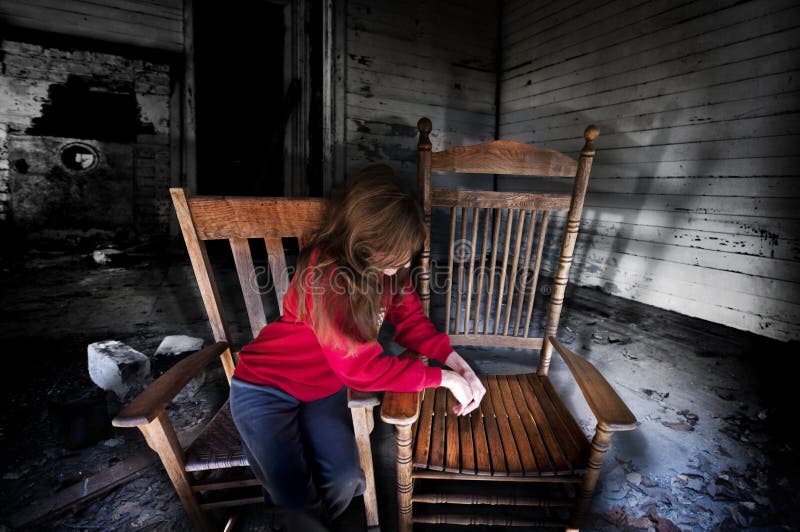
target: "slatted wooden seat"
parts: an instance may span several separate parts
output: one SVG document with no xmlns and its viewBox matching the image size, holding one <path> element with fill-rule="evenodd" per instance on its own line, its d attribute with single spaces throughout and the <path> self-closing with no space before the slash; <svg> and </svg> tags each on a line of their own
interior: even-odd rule
<svg viewBox="0 0 800 532">
<path fill-rule="evenodd" d="M 556 475 L 571 475 L 583 472 L 590 443 L 572 418 L 547 377 L 535 375 L 498 375 L 481 377 L 488 392 L 478 410 L 466 416 L 456 416 L 450 411 L 455 404 L 452 396 L 443 388 L 424 392 L 415 433 L 413 463 L 415 468 L 467 475 L 505 477 L 544 477 Z M 437 474 L 423 475 L 418 473 L 419 478 L 440 478 Z"/>
<path fill-rule="evenodd" d="M 166 411 L 166 406 L 188 382 L 213 361 L 220 360 L 229 381 L 234 371 L 235 352 L 205 242 L 209 240 L 228 240 L 253 338 L 266 325 L 267 319 L 261 296 L 265 278 L 271 279 L 279 310 L 290 282 L 282 238 L 296 238 L 301 246 L 323 218 L 326 201 L 319 198 L 264 198 L 191 196 L 186 189 L 175 188 L 170 191 L 195 275 L 216 343 L 182 360 L 163 374 L 130 403 L 113 421 L 115 426 L 139 428 L 152 449 L 157 452 L 196 530 L 213 530 L 217 528 L 211 509 L 263 502 L 259 484 L 250 470 L 226 401 L 202 432 L 186 450 L 182 449 Z M 349 390 L 348 396 L 361 463 L 368 484 L 364 497 L 367 526 L 371 528 L 379 526 L 369 434 L 373 426 L 373 409 L 378 403 L 377 395 Z M 266 248 L 269 276 L 257 274 L 251 252 L 251 241 Z"/>
<path fill-rule="evenodd" d="M 418 394 L 385 394 L 381 419 L 397 426 L 397 457 L 399 529 L 408 532 L 414 523 L 578 527 L 589 504 L 613 432 L 636 428 L 636 418 L 593 365 L 561 344 L 556 337 L 580 221 L 598 130 L 591 126 L 584 131 L 585 141 L 579 161 L 557 152 L 504 140 L 431 152 L 431 122 L 424 118 L 419 121 L 418 170 L 423 207 L 429 230 L 421 257 L 417 288 L 427 312 L 431 306 L 431 235 L 449 226 L 447 262 L 435 272 L 444 274 L 444 327 L 454 345 L 525 349 L 539 354 L 536 374 L 481 376 L 487 391 L 479 409 L 464 418 L 450 414 L 455 399 L 443 388 Z M 434 189 L 431 182 L 433 172 L 559 177 L 572 179 L 572 193 L 512 192 Z M 561 356 L 598 422 L 590 443 L 547 376 L 553 347 Z M 564 226 L 559 254 L 551 259 L 555 269 L 548 301 L 536 306 L 540 275 L 544 272 L 548 249 L 555 255 L 552 227 Z M 440 487 L 433 491 L 420 488 L 432 480 L 470 483 L 480 491 L 470 493 Z M 574 486 L 571 497 L 549 500 L 550 490 L 535 495 L 530 490 L 542 485 Z M 529 494 L 498 495 L 484 483 L 527 486 Z M 507 506 L 509 510 L 476 516 L 462 511 L 496 505 Z M 542 509 L 541 517 L 512 516 L 518 507 Z M 435 211 L 438 220 L 449 219 L 442 225 L 430 223 Z M 569 510 L 569 515 L 558 515 L 553 509 Z M 443 286 L 439 274 L 436 285 Z"/>
</svg>

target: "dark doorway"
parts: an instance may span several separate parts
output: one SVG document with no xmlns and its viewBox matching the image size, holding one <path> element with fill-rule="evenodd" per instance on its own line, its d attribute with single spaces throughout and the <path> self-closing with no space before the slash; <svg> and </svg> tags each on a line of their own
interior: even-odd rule
<svg viewBox="0 0 800 532">
<path fill-rule="evenodd" d="M 264 1 L 242 0 L 228 0 L 223 6 L 208 2 L 195 2 L 196 113 L 197 123 L 198 194 L 209 194 L 275 196 L 283 196 L 284 166 L 284 130 L 288 111 L 284 103 L 284 44 L 285 40 L 284 5 Z"/>
</svg>

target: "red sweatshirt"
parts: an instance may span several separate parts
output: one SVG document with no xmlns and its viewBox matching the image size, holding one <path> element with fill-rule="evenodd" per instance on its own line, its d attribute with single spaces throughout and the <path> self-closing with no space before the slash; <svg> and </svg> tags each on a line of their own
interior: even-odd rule
<svg viewBox="0 0 800 532">
<path fill-rule="evenodd" d="M 249 383 L 269 386 L 279 389 L 302 401 L 317 400 L 335 393 L 344 385 L 363 391 L 418 391 L 424 388 L 440 386 L 441 381 L 441 369 L 428 366 L 417 360 L 402 360 L 392 356 L 383 356 L 383 349 L 377 341 L 369 341 L 359 344 L 355 353 L 347 354 L 342 346 L 321 343 L 311 326 L 297 317 L 297 292 L 291 284 L 283 300 L 283 314 L 280 319 L 264 327 L 255 339 L 241 350 L 234 376 Z M 409 281 L 395 295 L 384 291 L 385 318 L 396 327 L 395 341 L 402 346 L 444 363 L 449 354 L 453 351 L 447 334 L 439 332 L 423 313 L 421 302 Z M 308 289 L 306 308 L 312 309 L 312 297 Z M 302 277 L 299 273 L 293 277 L 292 285 Z"/>
</svg>

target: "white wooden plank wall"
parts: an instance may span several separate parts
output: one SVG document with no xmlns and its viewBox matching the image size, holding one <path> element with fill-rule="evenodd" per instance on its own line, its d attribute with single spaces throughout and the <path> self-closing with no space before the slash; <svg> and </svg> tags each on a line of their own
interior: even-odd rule
<svg viewBox="0 0 800 532">
<path fill-rule="evenodd" d="M 410 178 L 416 171 L 417 120 L 423 116 L 429 117 L 434 124 L 433 143 L 437 147 L 485 141 L 493 138 L 495 115 L 496 16 L 494 3 L 471 0 L 419 1 L 349 0 L 347 4 L 346 115 L 346 171 L 349 176 L 365 164 L 379 162 L 390 163 L 399 174 Z"/>
<path fill-rule="evenodd" d="M 182 32 L 182 0 L 0 0 L 0 22 L 9 26 L 116 43 L 177 52 L 181 52 L 183 39 Z"/>
<path fill-rule="evenodd" d="M 584 126 L 595 122 L 601 130 L 573 274 L 578 284 L 598 286 L 610 293 L 782 340 L 800 339 L 800 206 L 798 185 L 800 96 L 799 57 L 800 7 L 795 0 L 709 0 L 685 2 L 662 0 L 559 1 L 553 2 L 512 0 L 505 4 L 500 119 L 500 136 L 577 154 Z"/>
</svg>

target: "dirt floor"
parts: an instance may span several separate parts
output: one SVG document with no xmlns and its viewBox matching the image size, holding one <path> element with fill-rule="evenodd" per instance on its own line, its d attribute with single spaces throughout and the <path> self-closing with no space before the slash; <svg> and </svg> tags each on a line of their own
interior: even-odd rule
<svg viewBox="0 0 800 532">
<path fill-rule="evenodd" d="M 585 529 L 589 530 L 781 530 L 800 529 L 797 402 L 790 393 L 796 383 L 789 356 L 796 356 L 797 347 L 582 288 L 570 292 L 559 332 L 561 340 L 595 364 L 626 401 L 641 423 L 636 431 L 615 435 Z M 182 243 L 155 242 L 128 252 L 104 265 L 97 264 L 86 249 L 20 252 L 2 261 L 0 340 L 4 347 L 0 394 L 0 530 L 190 530 L 190 525 L 165 474 L 136 430 L 106 427 L 98 442 L 78 449 L 58 425 L 66 411 L 100 403 L 112 415 L 122 406 L 110 396 L 99 395 L 87 372 L 87 344 L 114 338 L 150 356 L 165 335 L 184 334 L 212 340 Z M 224 398 L 226 383 L 219 368 L 208 371 L 199 392 L 183 396 L 169 407 L 181 435 L 189 438 Z M 379 422 L 378 412 L 373 440 L 382 530 L 395 530 L 394 439 L 392 428 Z M 534 368 L 535 360 L 522 352 L 464 349 L 459 351 L 483 373 L 510 373 Z M 131 462 L 142 471 L 109 490 L 62 507 L 52 506 L 83 487 L 87 492 L 98 475 Z M 550 373 L 588 435 L 594 430 L 594 420 L 578 392 L 571 392 L 570 377 L 560 359 L 554 358 Z M 269 530 L 264 509 L 254 505 L 242 511 L 235 530 Z M 247 322 L 234 295 L 223 290 L 225 298 L 234 302 L 230 315 L 235 341 L 246 342 Z M 363 530 L 363 502 L 358 498 L 337 525 L 343 530 Z"/>
</svg>

